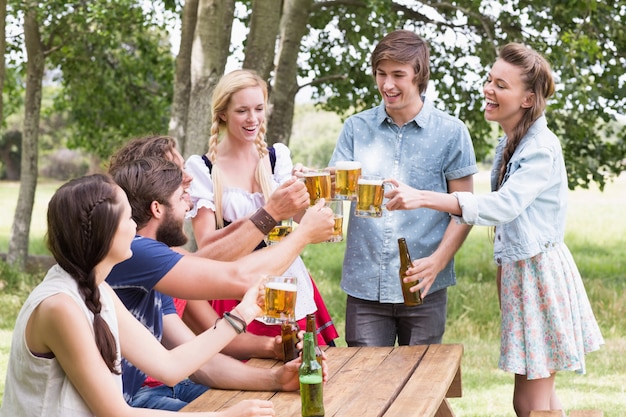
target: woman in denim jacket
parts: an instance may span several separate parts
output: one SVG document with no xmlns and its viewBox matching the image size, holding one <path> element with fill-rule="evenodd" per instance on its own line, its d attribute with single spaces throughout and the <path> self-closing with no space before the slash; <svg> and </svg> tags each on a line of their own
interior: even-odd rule
<svg viewBox="0 0 626 417">
<path fill-rule="evenodd" d="M 567 176 L 559 140 L 548 128 L 544 113 L 546 101 L 555 91 L 549 64 L 541 55 L 520 44 L 511 43 L 502 48 L 484 86 L 486 102 L 485 119 L 500 123 L 505 135 L 498 144 L 491 178 L 492 192 L 481 196 L 468 193 L 445 194 L 430 191 L 402 190 L 406 186 L 394 180 L 390 180 L 397 188 L 386 193 L 389 210 L 427 208 L 449 212 L 460 222 L 475 225 L 494 226 L 494 258 L 498 266 L 497 275 L 502 317 L 500 368 L 515 374 L 513 405 L 518 416 L 525 417 L 533 410 L 561 410 L 562 406 L 555 392 L 554 379 L 557 371 L 568 370 L 585 373 L 584 354 L 598 349 L 604 342 L 590 306 L 579 272 L 564 239 L 567 198 Z M 414 281 L 416 277 L 409 276 L 405 281 Z"/>
</svg>

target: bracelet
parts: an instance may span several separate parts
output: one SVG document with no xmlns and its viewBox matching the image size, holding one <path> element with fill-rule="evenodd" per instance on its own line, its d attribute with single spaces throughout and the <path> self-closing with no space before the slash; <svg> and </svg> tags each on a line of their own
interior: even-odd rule
<svg viewBox="0 0 626 417">
<path fill-rule="evenodd" d="M 265 209 L 261 207 L 249 218 L 255 226 L 265 235 L 269 234 L 269 233 L 278 223 L 273 217 L 269 215 Z"/>
<path fill-rule="evenodd" d="M 247 325 L 246 325 L 245 321 L 229 312 L 225 312 L 223 317 L 235 330 L 238 334 L 240 334 L 246 332 Z"/>
</svg>

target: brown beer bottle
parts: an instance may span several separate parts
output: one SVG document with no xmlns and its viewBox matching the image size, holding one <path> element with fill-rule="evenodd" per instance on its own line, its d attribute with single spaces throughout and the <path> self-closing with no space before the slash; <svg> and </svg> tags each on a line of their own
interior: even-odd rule
<svg viewBox="0 0 626 417">
<path fill-rule="evenodd" d="M 282 345 L 284 357 L 284 364 L 298 357 L 299 352 L 296 346 L 297 342 L 297 333 L 299 329 L 297 323 L 298 322 L 287 320 L 281 324 L 281 329 Z"/>
<path fill-rule="evenodd" d="M 325 414 L 323 400 L 323 384 L 322 367 L 317 361 L 315 355 L 315 346 L 314 342 L 315 334 L 310 332 L 305 332 L 304 336 L 303 347 L 302 363 L 299 369 L 299 377 L 301 401 L 301 413 L 302 417 L 323 417 Z"/>
<path fill-rule="evenodd" d="M 311 314 L 307 314 L 306 319 L 306 332 L 310 332 L 313 333 L 314 345 L 316 359 L 321 366 L 322 363 L 322 351 L 318 343 L 318 338 L 316 328 L 317 330 L 315 314 L 313 313 Z"/>
<path fill-rule="evenodd" d="M 400 266 L 399 273 L 403 296 L 405 305 L 410 306 L 414 306 L 422 304 L 421 291 L 412 292 L 408 289 L 417 284 L 417 281 L 406 283 L 402 280 L 406 275 L 407 270 L 412 266 L 412 261 L 410 256 L 405 238 L 399 238 L 398 240 L 400 260 Z"/>
</svg>

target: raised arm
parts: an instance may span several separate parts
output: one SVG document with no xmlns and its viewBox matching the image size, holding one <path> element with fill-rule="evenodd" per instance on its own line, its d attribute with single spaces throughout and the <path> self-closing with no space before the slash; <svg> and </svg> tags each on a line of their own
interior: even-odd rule
<svg viewBox="0 0 626 417">
<path fill-rule="evenodd" d="M 419 259 L 413 261 L 413 267 L 409 269 L 407 281 L 414 281 L 419 278 L 420 282 L 416 287 L 422 289 L 422 296 L 425 297 L 438 275 L 452 259 L 463 243 L 472 227 L 458 222 L 451 216 L 448 226 L 439 245 L 432 255 Z M 455 206 L 458 207 L 458 201 L 451 193 L 458 191 L 473 192 L 473 177 L 469 176 L 454 180 L 448 182 L 448 193 L 438 193 L 434 192 L 418 191 L 418 193 L 425 193 L 425 201 L 429 201 L 429 205 L 420 206 L 435 209 L 441 208 L 441 211 L 455 212 Z M 444 207 L 450 209 L 445 211 Z M 460 214 L 460 207 L 457 212 Z"/>
<path fill-rule="evenodd" d="M 264 358 L 272 358 L 283 359 L 282 345 L 279 337 L 263 336 L 245 332 L 239 335 L 226 346 L 221 352 L 225 354 L 241 360 L 246 360 L 253 357 Z M 199 334 L 212 327 L 220 316 L 217 313 L 206 300 L 189 300 L 186 305 L 182 319 L 183 321 L 195 334 Z"/>
<path fill-rule="evenodd" d="M 240 299 L 245 291 L 263 275 L 268 274 L 282 274 L 293 262 L 307 244 L 323 242 L 331 238 L 334 221 L 332 211 L 324 206 L 324 201 L 322 200 L 307 210 L 298 227 L 279 244 L 255 251 L 233 262 L 222 262 L 191 255 L 185 256 L 159 281 L 155 288 L 161 292 L 175 297 L 189 300 L 196 299 Z"/>
<path fill-rule="evenodd" d="M 265 235 L 248 217 L 239 219 L 222 229 L 216 229 L 215 212 L 209 208 L 201 207 L 192 221 L 195 236 L 198 247 L 197 255 L 217 260 L 232 261 L 253 251 L 260 242 L 264 239 Z M 268 202 L 263 208 L 274 220 L 282 220 L 296 215 L 308 206 L 308 194 L 304 185 L 294 177 L 284 183 L 272 193 Z"/>
</svg>

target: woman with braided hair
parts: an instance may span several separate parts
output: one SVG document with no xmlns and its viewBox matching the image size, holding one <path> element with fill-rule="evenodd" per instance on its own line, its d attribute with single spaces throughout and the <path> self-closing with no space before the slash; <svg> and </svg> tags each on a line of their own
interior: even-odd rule
<svg viewBox="0 0 626 417">
<path fill-rule="evenodd" d="M 604 342 L 590 305 L 579 271 L 564 240 L 568 184 L 560 141 L 548 127 L 544 111 L 555 88 L 549 64 L 540 54 L 521 44 L 511 43 L 503 47 L 489 73 L 483 88 L 486 104 L 484 112 L 486 120 L 498 122 L 504 133 L 497 146 L 491 177 L 492 192 L 483 195 L 461 192 L 446 194 L 429 191 L 414 190 L 401 198 L 395 189 L 385 194 L 390 199 L 386 207 L 391 210 L 424 207 L 450 213 L 462 223 L 494 227 L 494 259 L 498 267 L 497 278 L 501 311 L 501 347 L 499 368 L 514 374 L 513 406 L 518 417 L 527 417 L 532 410 L 563 410 L 555 390 L 555 375 L 559 371 L 585 372 L 585 354 L 598 349 Z M 416 281 L 414 276 L 404 281 Z"/>
<path fill-rule="evenodd" d="M 252 213 L 268 201 L 272 192 L 285 182 L 295 181 L 289 148 L 279 142 L 268 148 L 265 140 L 268 91 L 266 82 L 254 72 L 249 70 L 235 70 L 223 76 L 216 86 L 213 94 L 211 135 L 207 155 L 192 155 L 187 161 L 185 168 L 194 178 L 189 190 L 194 208 L 187 214 L 192 220 L 195 237 L 199 247 L 210 241 L 217 230 L 226 227 L 229 223 Z M 311 278 L 309 273 L 301 258 L 297 259 L 284 274 L 297 277 L 296 318 L 304 329 L 306 314 L 316 313 L 320 344 L 331 344 L 338 335 L 321 297 Z M 188 303 L 183 317 L 194 330 L 202 330 L 211 324 L 202 302 L 194 301 Z M 255 322 L 250 327 L 250 332 L 261 335 L 274 336 L 280 334 L 280 326 Z M 236 300 L 215 300 L 210 302 L 218 313 L 236 305 Z M 303 209 L 292 217 L 297 222 L 304 213 Z M 253 242 L 257 249 L 266 245 L 262 242 Z"/>
<path fill-rule="evenodd" d="M 124 306 L 105 280 L 114 265 L 131 257 L 131 242 L 135 236 L 136 224 L 131 216 L 131 208 L 125 193 L 109 176 L 97 174 L 73 180 L 60 187 L 49 202 L 47 244 L 57 263 L 49 270 L 44 279 L 30 294 L 16 319 L 7 371 L 5 388 L 0 417 L 21 417 L 156 416 L 175 415 L 171 412 L 130 407 L 122 396 L 121 355 L 146 372 L 172 385 L 185 378 L 201 366 L 238 334 L 238 328 L 222 319 L 205 333 L 172 350 L 166 350 L 154 337 Z M 208 416 L 274 416 L 273 406 L 270 401 L 253 400 L 241 402 L 222 412 L 193 414 Z M 262 286 L 251 286 L 236 311 L 248 322 L 261 313 Z"/>
</svg>

